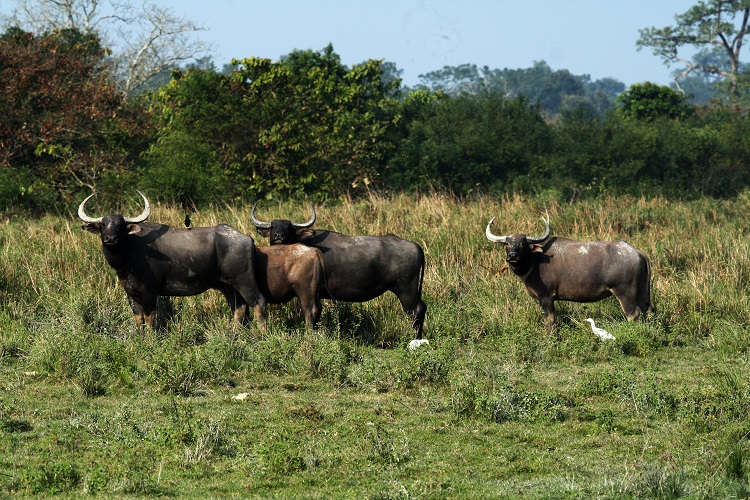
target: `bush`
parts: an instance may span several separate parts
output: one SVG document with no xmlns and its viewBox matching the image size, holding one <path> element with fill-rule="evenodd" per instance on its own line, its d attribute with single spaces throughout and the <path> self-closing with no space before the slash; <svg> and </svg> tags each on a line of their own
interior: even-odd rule
<svg viewBox="0 0 750 500">
<path fill-rule="evenodd" d="M 184 132 L 172 132 L 162 137 L 153 144 L 145 156 L 148 165 L 143 172 L 143 185 L 152 192 L 157 193 L 157 197 L 164 200 L 179 202 L 184 207 L 191 207 L 205 205 L 222 199 L 229 190 L 223 174 L 221 163 L 216 153 L 198 139 Z"/>
<path fill-rule="evenodd" d="M 467 194 L 478 189 L 503 186 L 520 174 L 527 173 L 535 158 L 550 149 L 552 136 L 550 128 L 544 121 L 538 109 L 521 97 L 511 100 L 497 94 L 484 94 L 480 96 L 464 96 L 448 99 L 439 99 L 422 105 L 419 113 L 407 127 L 406 135 L 390 165 L 387 182 L 396 188 L 424 188 L 439 186 Z"/>
</svg>

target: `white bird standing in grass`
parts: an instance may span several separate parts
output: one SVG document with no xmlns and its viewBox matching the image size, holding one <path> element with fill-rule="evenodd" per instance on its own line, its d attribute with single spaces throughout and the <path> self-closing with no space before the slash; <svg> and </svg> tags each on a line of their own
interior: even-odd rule
<svg viewBox="0 0 750 500">
<path fill-rule="evenodd" d="M 410 350 L 414 351 L 418 349 L 421 345 L 428 345 L 429 341 L 426 339 L 415 339 L 410 342 L 408 346 Z"/>
<path fill-rule="evenodd" d="M 605 330 L 596 326 L 594 320 L 591 318 L 587 318 L 586 321 L 590 322 L 593 333 L 600 337 L 603 340 L 615 340 L 616 338 L 611 334 Z"/>
</svg>

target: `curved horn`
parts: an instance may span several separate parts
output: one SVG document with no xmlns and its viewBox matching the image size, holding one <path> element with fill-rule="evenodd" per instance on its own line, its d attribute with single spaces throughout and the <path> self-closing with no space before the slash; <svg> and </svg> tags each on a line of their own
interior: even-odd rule
<svg viewBox="0 0 750 500">
<path fill-rule="evenodd" d="M 293 227 L 297 229 L 305 229 L 311 227 L 314 223 L 316 219 L 316 213 L 313 204 L 309 202 L 310 207 L 312 212 L 312 215 L 310 219 L 306 222 L 302 224 L 298 224 L 292 223 Z"/>
<path fill-rule="evenodd" d="M 493 242 L 498 243 L 506 244 L 507 236 L 497 236 L 491 233 L 491 226 L 495 218 L 494 216 L 489 222 L 486 228 L 485 233 L 487 239 Z"/>
<path fill-rule="evenodd" d="M 541 219 L 545 222 L 546 228 L 544 235 L 536 237 L 526 237 L 526 242 L 532 244 L 536 244 L 541 242 L 545 240 L 550 236 L 551 232 L 549 222 L 549 220 L 543 218 Z"/>
<path fill-rule="evenodd" d="M 97 193 L 93 193 L 83 200 L 78 209 L 78 215 L 80 219 L 87 223 L 101 223 L 104 217 L 94 218 L 87 215 L 85 211 L 85 205 L 89 199 L 93 197 Z"/>
<path fill-rule="evenodd" d="M 255 210 L 258 203 L 256 200 L 251 210 L 251 215 L 250 213 L 252 223 L 259 229 L 271 229 L 271 222 L 263 222 L 256 218 L 255 214 Z"/>
<path fill-rule="evenodd" d="M 150 213 L 150 204 L 148 200 L 144 194 L 140 190 L 135 190 L 140 194 L 143 199 L 145 203 L 145 207 L 143 212 L 138 216 L 134 218 L 124 218 L 125 223 L 133 223 L 137 224 L 145 221 L 149 217 Z"/>
</svg>

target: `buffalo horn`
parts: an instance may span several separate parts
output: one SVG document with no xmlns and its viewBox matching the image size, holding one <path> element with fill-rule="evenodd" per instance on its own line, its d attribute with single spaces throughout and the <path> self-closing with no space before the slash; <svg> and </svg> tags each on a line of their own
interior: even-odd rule
<svg viewBox="0 0 750 500">
<path fill-rule="evenodd" d="M 258 202 L 256 202 L 253 206 L 251 210 L 251 221 L 257 228 L 262 229 L 271 229 L 271 223 L 262 221 L 256 218 L 255 214 L 255 210 L 257 206 Z M 309 203 L 312 212 L 312 216 L 306 223 L 300 224 L 292 223 L 292 226 L 296 229 L 305 229 L 311 227 L 314 223 L 316 219 L 316 213 L 313 204 Z"/>
<path fill-rule="evenodd" d="M 85 211 L 85 206 L 88 200 L 92 198 L 97 193 L 93 193 L 83 200 L 78 209 L 78 215 L 81 220 L 88 223 L 100 223 L 103 221 L 103 217 L 93 218 L 87 215 Z M 150 214 L 150 204 L 145 195 L 138 190 L 136 190 L 142 197 L 144 199 L 145 205 L 144 211 L 137 217 L 133 218 L 124 218 L 124 221 L 128 223 L 140 223 L 146 220 Z"/>
<path fill-rule="evenodd" d="M 256 201 L 253 206 L 251 210 L 251 215 L 250 213 L 252 223 L 257 227 L 255 228 L 264 229 L 271 229 L 271 222 L 263 222 L 256 218 L 255 212 L 258 202 Z"/>
<path fill-rule="evenodd" d="M 85 205 L 89 199 L 93 197 L 97 193 L 93 193 L 83 200 L 78 209 L 78 215 L 80 219 L 87 223 L 101 223 L 103 219 L 102 217 L 97 218 L 93 218 L 87 215 L 85 211 Z"/>
<path fill-rule="evenodd" d="M 491 233 L 491 226 L 495 218 L 493 217 L 489 222 L 486 228 L 485 232 L 487 239 L 493 242 L 505 244 L 508 236 L 497 236 Z"/>
<path fill-rule="evenodd" d="M 293 227 L 297 229 L 306 229 L 312 226 L 314 223 L 316 219 L 316 213 L 314 207 L 312 203 L 309 203 L 312 213 L 311 218 L 306 222 L 302 224 L 297 224 L 293 223 Z"/>
<path fill-rule="evenodd" d="M 144 222 L 148 218 L 150 214 L 150 204 L 148 200 L 144 194 L 140 190 L 135 190 L 140 194 L 143 199 L 145 203 L 145 207 L 142 213 L 138 216 L 134 218 L 129 218 L 125 217 L 124 220 L 127 223 L 132 223 L 136 224 Z"/>
<path fill-rule="evenodd" d="M 541 219 L 545 222 L 546 228 L 544 235 L 536 237 L 526 237 L 527 243 L 533 244 L 537 244 L 545 240 L 549 237 L 551 232 L 548 219 Z"/>
</svg>

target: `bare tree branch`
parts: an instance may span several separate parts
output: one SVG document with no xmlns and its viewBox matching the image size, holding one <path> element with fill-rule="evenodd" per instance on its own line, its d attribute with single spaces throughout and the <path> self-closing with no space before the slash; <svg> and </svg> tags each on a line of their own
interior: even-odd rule
<svg viewBox="0 0 750 500">
<path fill-rule="evenodd" d="M 696 70 L 725 78 L 730 84 L 731 93 L 735 94 L 738 90 L 739 75 L 742 69 L 741 54 L 744 38 L 748 33 L 748 23 L 750 19 L 750 2 L 746 0 L 703 0 L 683 14 L 675 16 L 676 25 L 663 28 L 648 28 L 640 31 L 640 37 L 637 43 L 639 50 L 644 47 L 651 47 L 655 55 L 662 57 L 667 64 L 676 63 L 685 64 L 685 70 L 678 73 L 674 78 L 678 88 L 677 80 L 686 76 Z M 713 64 L 693 64 L 686 59 L 678 56 L 678 50 L 686 46 L 691 46 L 698 49 L 711 46 L 720 48 L 725 58 L 720 66 Z"/>
<path fill-rule="evenodd" d="M 2 19 L 3 26 L 17 25 L 28 31 L 42 33 L 66 29 L 76 29 L 85 34 L 95 34 L 112 53 L 108 61 L 110 72 L 119 88 L 127 98 L 151 78 L 161 73 L 174 69 L 184 62 L 212 52 L 210 44 L 193 37 L 196 33 L 206 29 L 192 21 L 178 16 L 171 10 L 147 1 L 134 2 L 130 0 L 17 0 L 17 6 L 11 15 Z"/>
</svg>

